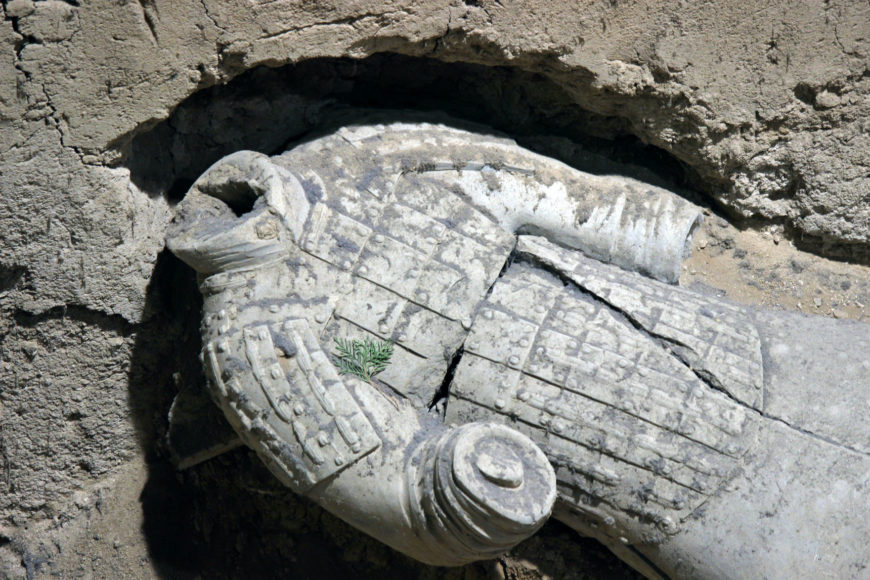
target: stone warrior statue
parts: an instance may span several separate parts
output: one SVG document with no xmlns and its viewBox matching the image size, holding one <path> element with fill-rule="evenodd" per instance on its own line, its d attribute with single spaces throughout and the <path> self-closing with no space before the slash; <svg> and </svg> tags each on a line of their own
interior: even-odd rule
<svg viewBox="0 0 870 580">
<path fill-rule="evenodd" d="M 433 124 L 352 125 L 271 158 L 248 150 L 229 155 L 207 170 L 182 201 L 168 239 L 169 248 L 198 272 L 203 299 L 203 359 L 213 396 L 238 434 L 286 485 L 396 549 L 427 563 L 450 566 L 496 555 L 535 532 L 551 514 L 586 535 L 593 536 L 649 578 L 856 577 L 870 575 L 870 354 L 868 325 L 745 308 L 675 286 L 699 214 L 696 208 L 667 191 L 628 179 L 591 176 L 519 147 L 511 140 Z M 395 354 L 374 385 L 338 371 L 332 360 L 335 338 L 391 340 Z"/>
</svg>

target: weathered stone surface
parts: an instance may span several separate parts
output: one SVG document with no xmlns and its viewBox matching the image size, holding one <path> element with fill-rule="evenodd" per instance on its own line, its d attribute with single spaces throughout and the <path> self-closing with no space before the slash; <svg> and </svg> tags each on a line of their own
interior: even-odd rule
<svg viewBox="0 0 870 580">
<path fill-rule="evenodd" d="M 172 322 L 155 314 L 145 291 L 176 286 L 160 278 L 158 257 L 173 203 L 209 162 L 242 147 L 270 152 L 322 121 L 326 102 L 332 93 L 399 95 L 405 86 L 424 88 L 385 105 L 440 108 L 464 88 L 462 111 L 475 118 L 483 107 L 510 127 L 533 129 L 553 120 L 562 136 L 618 139 L 603 150 L 624 162 L 630 134 L 670 152 L 655 158 L 662 166 L 685 166 L 694 186 L 717 197 L 734 217 L 750 215 L 786 231 L 780 252 L 790 238 L 835 255 L 866 256 L 867 224 L 867 5 L 856 1 L 816 6 L 795 2 L 763 7 L 749 15 L 743 6 L 696 2 L 672 6 L 603 2 L 577 7 L 555 3 L 440 2 L 234 3 L 206 1 L 77 2 L 6 0 L 0 6 L 0 318 L 4 334 L 30 314 L 50 315 L 59 337 L 88 333 L 88 350 L 107 354 L 116 335 L 102 331 L 101 321 L 119 316 L 155 351 L 169 353 L 180 344 L 177 333 L 161 334 Z M 806 281 L 796 305 L 746 285 L 734 289 L 748 300 L 768 301 L 839 314 L 839 285 L 852 281 L 846 316 L 864 316 L 866 272 L 794 253 L 795 267 L 784 266 L 783 287 Z M 310 84 L 299 79 L 279 98 L 257 96 L 270 70 L 240 75 L 258 65 L 279 66 L 290 63 L 308 72 L 318 95 L 300 95 Z M 53 429 L 57 391 L 33 386 L 29 422 Z M 64 481 L 53 496 L 62 504 L 73 489 L 89 489 L 99 478 L 82 470 L 68 477 L 45 467 L 42 479 Z M 127 175 L 144 156 L 173 171 L 166 188 L 154 187 Z M 130 389 L 123 358 L 107 357 L 115 365 L 102 393 L 122 409 Z M 0 370 L 3 422 L 21 395 L 9 368 Z M 165 407 L 134 413 L 133 423 L 152 434 L 165 416 L 171 397 L 162 397 Z M 107 466 L 130 452 L 129 440 L 106 436 L 102 453 Z M 179 388 L 168 379 L 181 365 L 151 366 L 156 390 Z M 87 444 L 81 432 L 57 462 L 73 465 Z M 724 260 L 737 267 L 737 233 L 723 239 Z M 42 369 L 43 377 L 66 375 L 77 384 L 63 359 Z M 254 96 L 242 98 L 239 84 L 214 92 L 203 90 L 238 77 Z M 90 311 L 86 330 L 55 312 Z M 409 55 L 395 66 L 392 58 L 361 60 L 378 51 Z M 129 146 L 134 136 L 149 136 L 157 146 L 148 150 Z M 384 92 L 380 83 L 398 68 L 408 72 Z M 443 60 L 447 76 L 433 76 L 430 62 L 420 56 Z M 17 361 L 11 338 L 4 341 L 3 361 Z M 312 58 L 348 57 L 320 69 Z M 445 88 L 440 95 L 426 81 L 433 77 Z M 217 108 L 208 109 L 218 94 L 228 95 Z M 0 553 L 13 550 L 0 537 Z"/>
<path fill-rule="evenodd" d="M 554 517 L 598 540 L 650 579 L 813 573 L 852 576 L 870 563 L 863 537 L 869 531 L 862 491 L 868 483 L 866 417 L 870 367 L 864 360 L 870 325 L 746 309 L 716 298 L 649 279 L 661 264 L 679 263 L 699 217 L 697 210 L 674 194 L 624 178 L 596 178 L 501 139 L 425 122 L 345 126 L 272 158 L 240 150 L 215 163 L 190 188 L 169 231 L 168 248 L 198 272 L 203 299 L 203 360 L 213 396 L 240 437 L 284 484 L 402 552 L 424 562 L 450 565 L 494 555 L 540 525 L 543 506 L 531 499 L 559 491 Z M 340 377 L 326 351 L 342 338 L 389 339 L 397 355 L 384 383 Z M 788 509 L 771 509 L 765 493 L 773 480 Z M 542 485 L 539 464 L 546 465 L 553 490 Z M 805 347 L 793 337 L 796 332 L 815 336 Z M 443 408 L 447 432 L 432 414 Z M 821 381 L 835 398 L 818 397 Z M 769 547 L 763 554 L 747 552 L 761 542 Z M 828 484 L 838 491 L 819 502 Z M 721 538 L 723 526 L 740 532 Z M 661 252 L 637 252 L 636 244 Z M 771 448 L 784 457 L 772 462 Z"/>
<path fill-rule="evenodd" d="M 500 279 L 475 322 L 451 388 L 446 417 L 454 422 L 500 418 L 538 442 L 556 466 L 561 498 L 553 516 L 598 539 L 650 578 L 822 575 L 859 577 L 870 563 L 865 544 L 846 540 L 863 536 L 867 529 L 864 495 L 868 473 L 866 413 L 870 412 L 870 364 L 863 363 L 870 325 L 772 312 L 743 310 L 720 300 L 652 282 L 535 239 L 519 238 L 518 260 Z M 518 338 L 522 353 L 512 350 Z"/>
</svg>

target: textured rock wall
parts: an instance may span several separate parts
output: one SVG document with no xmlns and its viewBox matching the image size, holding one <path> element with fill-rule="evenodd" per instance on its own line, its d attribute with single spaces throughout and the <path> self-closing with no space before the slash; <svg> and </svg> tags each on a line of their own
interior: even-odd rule
<svg viewBox="0 0 870 580">
<path fill-rule="evenodd" d="M 0 575 L 79 570 L 87 558 L 95 571 L 113 559 L 135 557 L 116 547 L 103 552 L 86 532 L 99 518 L 98 500 L 119 487 L 146 457 L 152 463 L 151 486 L 176 480 L 153 471 L 165 461 L 160 436 L 171 395 L 181 386 L 201 381 L 195 360 L 198 304 L 192 279 L 173 258 L 162 255 L 164 231 L 184 186 L 213 159 L 243 145 L 271 152 L 330 117 L 337 103 L 446 109 L 520 134 L 557 133 L 589 146 L 589 169 L 608 170 L 610 161 L 630 158 L 707 196 L 730 217 L 772 229 L 816 251 L 867 262 L 870 249 L 870 5 L 860 1 L 740 3 L 696 1 L 570 2 L 472 0 L 320 1 L 114 0 L 2 0 L 0 27 L 0 503 Z M 60 549 L 75 544 L 79 559 Z"/>
</svg>

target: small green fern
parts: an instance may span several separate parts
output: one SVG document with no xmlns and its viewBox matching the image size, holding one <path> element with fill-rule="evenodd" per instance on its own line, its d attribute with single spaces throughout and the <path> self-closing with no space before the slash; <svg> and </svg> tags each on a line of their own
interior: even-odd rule
<svg viewBox="0 0 870 580">
<path fill-rule="evenodd" d="M 393 352 L 393 343 L 389 341 L 376 341 L 369 339 L 360 340 L 356 339 L 343 339 L 335 338 L 337 354 L 333 356 L 333 361 L 342 375 L 349 374 L 356 376 L 371 384 L 374 375 L 386 369 Z"/>
</svg>

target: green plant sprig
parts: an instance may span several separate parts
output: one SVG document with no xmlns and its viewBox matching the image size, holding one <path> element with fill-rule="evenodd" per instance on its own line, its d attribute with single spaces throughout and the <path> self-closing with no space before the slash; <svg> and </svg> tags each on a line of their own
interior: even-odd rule
<svg viewBox="0 0 870 580">
<path fill-rule="evenodd" d="M 393 343 L 389 341 L 376 341 L 369 339 L 360 340 L 356 339 L 343 339 L 335 338 L 337 354 L 333 356 L 333 361 L 341 375 L 348 374 L 354 375 L 371 384 L 373 376 L 386 369 L 393 352 Z"/>
</svg>

